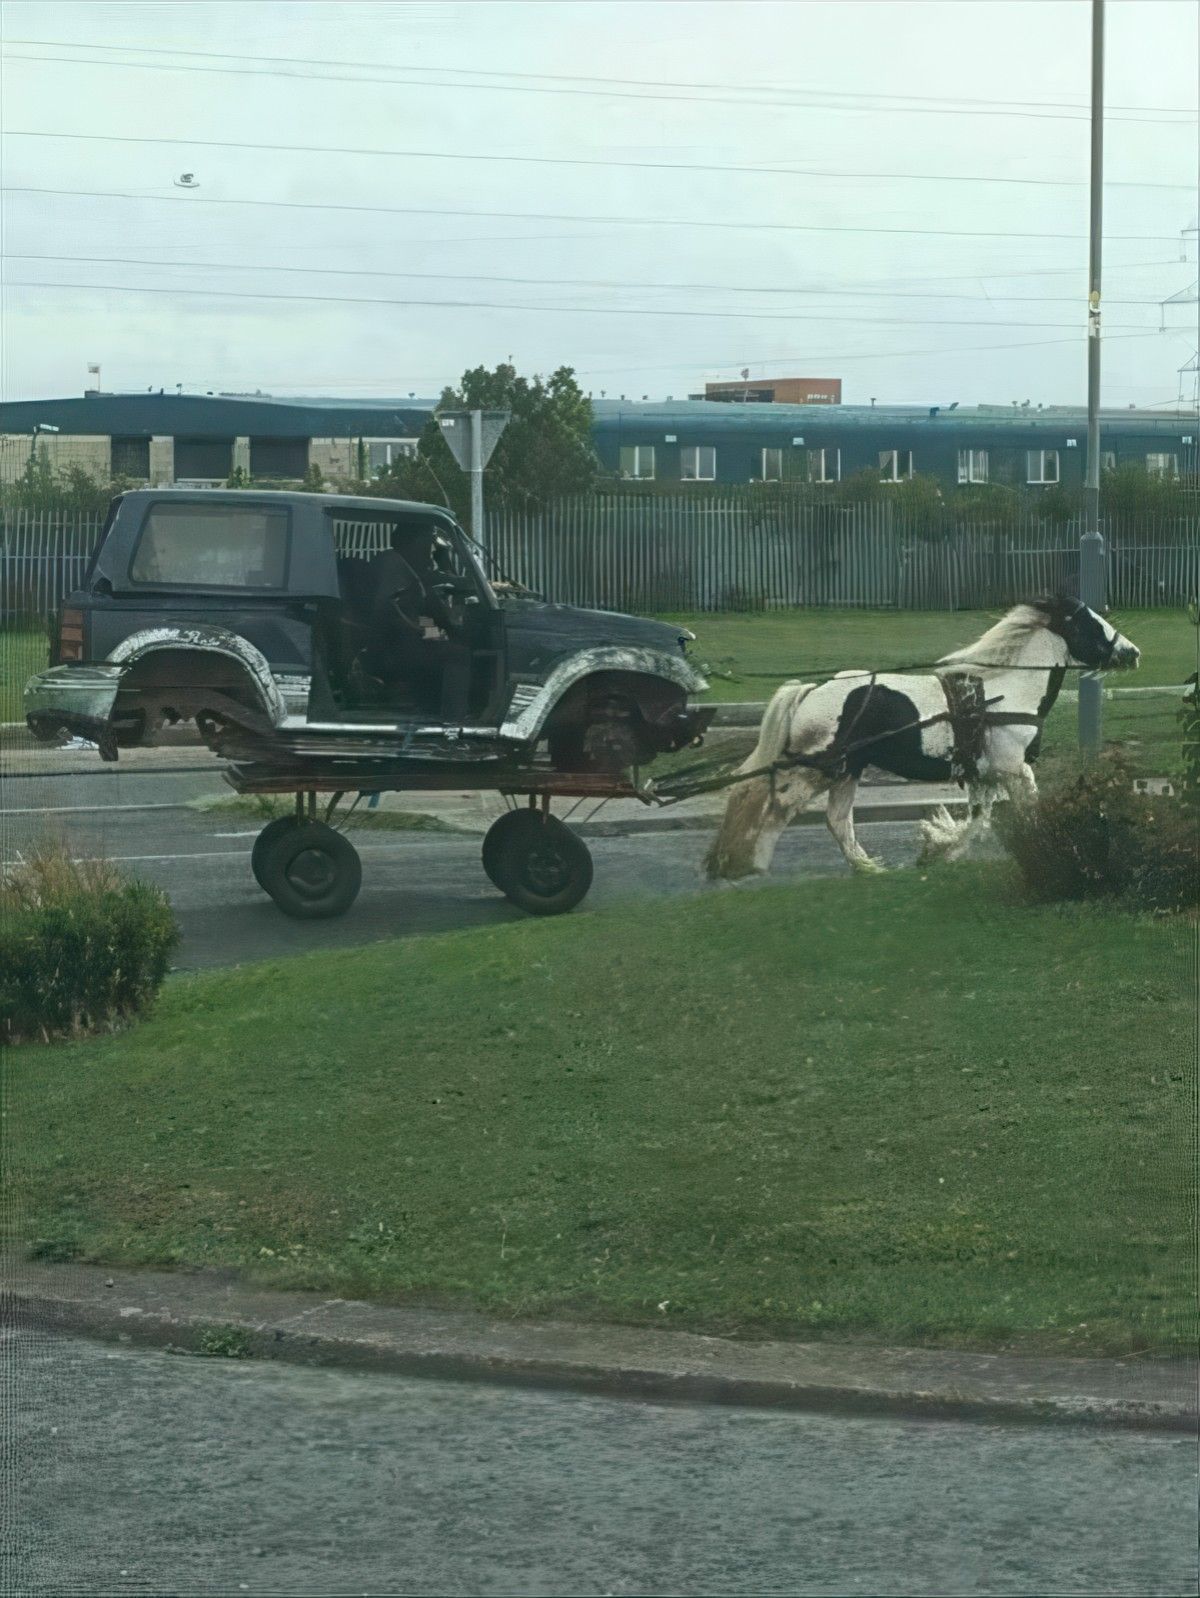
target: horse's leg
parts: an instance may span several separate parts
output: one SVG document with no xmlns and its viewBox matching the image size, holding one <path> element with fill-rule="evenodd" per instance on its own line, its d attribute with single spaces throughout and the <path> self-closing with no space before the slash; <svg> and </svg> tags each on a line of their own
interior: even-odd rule
<svg viewBox="0 0 1200 1598">
<path fill-rule="evenodd" d="M 711 879 L 734 879 L 767 872 L 779 838 L 792 818 L 808 806 L 826 784 L 816 772 L 796 772 L 774 778 L 757 777 L 734 787 L 717 835 L 706 856 L 705 869 Z"/>
<path fill-rule="evenodd" d="M 858 784 L 857 776 L 848 775 L 835 782 L 829 789 L 826 817 L 828 827 L 849 865 L 857 872 L 878 872 L 886 869 L 865 851 L 856 838 L 853 817 L 853 806 Z"/>
<path fill-rule="evenodd" d="M 1038 792 L 1036 780 L 1032 767 L 1024 761 L 1018 770 L 1000 773 L 1000 779 L 1010 803 L 1027 807 L 1036 802 Z"/>
<path fill-rule="evenodd" d="M 938 804 L 920 824 L 922 845 L 917 864 L 925 864 L 937 861 L 957 859 L 961 854 L 964 846 L 964 838 L 971 822 L 956 821 L 945 805 Z"/>
<path fill-rule="evenodd" d="M 978 836 L 988 832 L 991 826 L 992 811 L 997 795 L 994 784 L 975 783 L 968 786 L 968 816 L 961 829 L 961 836 L 957 849 L 948 857 L 954 859 L 962 858 Z"/>
<path fill-rule="evenodd" d="M 753 870 L 758 873 L 765 873 L 769 869 L 778 840 L 791 821 L 811 805 L 813 801 L 827 786 L 827 779 L 814 772 L 806 772 L 790 776 L 786 782 L 778 782 L 765 822 L 754 849 Z"/>
</svg>

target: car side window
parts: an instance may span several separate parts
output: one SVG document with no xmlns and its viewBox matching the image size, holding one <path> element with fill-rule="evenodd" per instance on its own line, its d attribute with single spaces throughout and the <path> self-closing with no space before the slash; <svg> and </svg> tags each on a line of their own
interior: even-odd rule
<svg viewBox="0 0 1200 1598">
<path fill-rule="evenodd" d="M 288 510 L 275 507 L 161 503 L 152 506 L 141 533 L 130 569 L 134 583 L 171 586 L 267 589 L 283 589 L 286 583 L 289 539 Z"/>
</svg>

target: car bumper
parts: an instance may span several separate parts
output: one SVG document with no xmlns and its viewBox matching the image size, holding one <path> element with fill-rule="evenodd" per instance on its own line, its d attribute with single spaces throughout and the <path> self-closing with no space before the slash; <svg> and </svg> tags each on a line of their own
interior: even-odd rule
<svg viewBox="0 0 1200 1598">
<path fill-rule="evenodd" d="M 659 752 L 673 752 L 698 742 L 703 738 L 716 713 L 716 706 L 698 706 L 690 702 L 685 708 L 674 712 L 662 722 L 655 724 L 655 731 L 659 745 Z"/>
<path fill-rule="evenodd" d="M 28 680 L 24 693 L 25 722 L 37 736 L 47 737 L 63 731 L 97 739 L 109 726 L 124 667 L 117 665 L 90 664 L 54 666 Z"/>
</svg>

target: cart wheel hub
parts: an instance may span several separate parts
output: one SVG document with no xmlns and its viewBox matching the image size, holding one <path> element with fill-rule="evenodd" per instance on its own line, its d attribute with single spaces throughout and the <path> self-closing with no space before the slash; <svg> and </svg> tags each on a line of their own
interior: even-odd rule
<svg viewBox="0 0 1200 1598">
<path fill-rule="evenodd" d="M 524 863 L 523 874 L 529 887 L 537 893 L 549 897 L 561 891 L 566 884 L 570 874 L 568 865 L 559 851 L 551 844 L 545 843 L 531 850 Z"/>
<path fill-rule="evenodd" d="M 286 871 L 288 881 L 297 893 L 312 898 L 320 897 L 331 889 L 337 874 L 334 862 L 328 854 L 316 849 L 306 849 L 299 853 L 289 864 Z"/>
</svg>

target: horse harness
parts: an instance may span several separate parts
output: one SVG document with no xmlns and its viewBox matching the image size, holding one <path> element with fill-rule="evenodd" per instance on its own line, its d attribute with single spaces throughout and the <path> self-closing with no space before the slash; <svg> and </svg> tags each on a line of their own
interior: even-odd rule
<svg viewBox="0 0 1200 1598">
<path fill-rule="evenodd" d="M 986 699 L 982 679 L 970 673 L 951 672 L 938 677 L 947 701 L 947 710 L 923 722 L 922 727 L 946 720 L 950 724 L 953 742 L 950 760 L 953 780 L 962 788 L 978 781 L 986 734 L 989 727 L 1009 725 L 1026 725 L 1041 729 L 1045 717 L 1039 714 L 996 710 L 992 708 L 1003 696 Z"/>
<path fill-rule="evenodd" d="M 778 770 L 801 765 L 837 781 L 849 773 L 849 756 L 905 731 L 921 731 L 936 724 L 949 723 L 953 741 L 949 761 L 953 780 L 961 787 L 977 782 L 987 730 L 994 726 L 1023 725 L 1041 729 L 1044 719 L 1043 714 L 992 709 L 1004 696 L 985 697 L 983 680 L 970 672 L 948 672 L 937 675 L 948 705 L 945 710 L 901 727 L 890 729 L 855 742 L 851 737 L 875 690 L 877 673 L 871 672 L 863 700 L 841 739 L 832 748 L 812 756 L 790 752 L 766 769 L 773 783 Z"/>
</svg>

